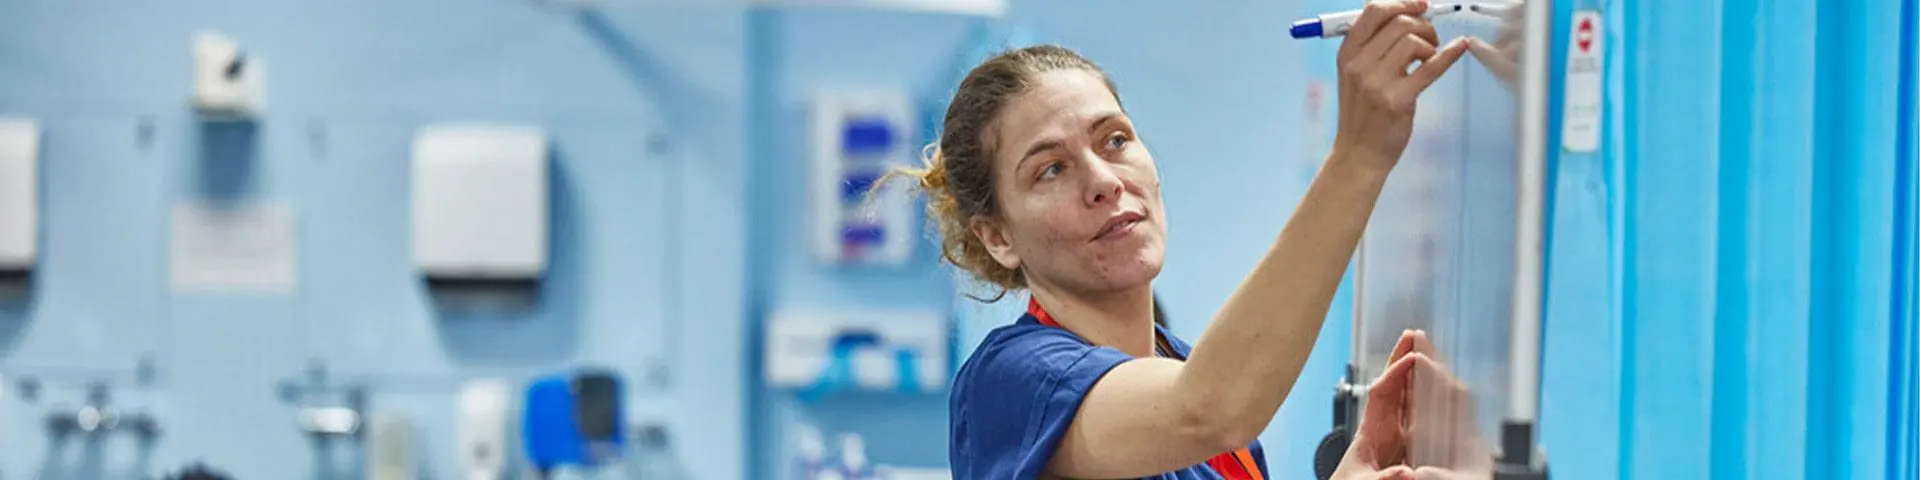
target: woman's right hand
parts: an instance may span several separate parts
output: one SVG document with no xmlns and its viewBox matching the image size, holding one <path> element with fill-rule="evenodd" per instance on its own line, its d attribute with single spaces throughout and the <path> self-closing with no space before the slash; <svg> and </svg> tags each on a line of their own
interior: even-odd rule
<svg viewBox="0 0 1920 480">
<path fill-rule="evenodd" d="M 1369 162 L 1389 168 L 1396 163 L 1411 138 L 1415 106 L 1418 96 L 1458 60 L 1467 49 L 1467 44 L 1458 38 L 1441 49 L 1433 24 L 1423 16 L 1428 8 L 1426 0 L 1376 0 L 1369 3 L 1343 39 L 1338 55 L 1339 81 L 1339 115 L 1335 151 L 1347 155 L 1362 155 Z M 1421 63 L 1417 70 L 1409 72 L 1415 62 Z"/>
</svg>

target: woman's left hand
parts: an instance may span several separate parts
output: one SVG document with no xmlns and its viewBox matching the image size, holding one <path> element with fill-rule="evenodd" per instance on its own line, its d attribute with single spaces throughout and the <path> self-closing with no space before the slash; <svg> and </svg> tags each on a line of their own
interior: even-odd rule
<svg viewBox="0 0 1920 480">
<path fill-rule="evenodd" d="M 1359 425 L 1342 461 L 1331 478 L 1336 480 L 1413 479 L 1414 469 L 1405 465 L 1410 449 L 1410 441 L 1406 426 L 1408 419 L 1405 400 L 1412 387 L 1413 372 L 1416 366 L 1431 361 L 1422 353 L 1414 352 L 1425 336 L 1409 331 L 1401 337 L 1390 358 L 1387 370 L 1368 387 L 1366 407 Z"/>
<path fill-rule="evenodd" d="M 1472 391 L 1469 386 L 1436 361 L 1435 368 L 1415 371 L 1405 403 L 1409 420 L 1405 423 L 1410 446 L 1408 464 L 1416 467 L 1416 478 L 1487 478 L 1491 476 L 1494 457 L 1479 434 Z M 1430 360 L 1438 357 L 1431 343 L 1422 332 L 1404 334 L 1402 344 L 1412 344 L 1412 351 L 1423 354 Z"/>
<path fill-rule="evenodd" d="M 1422 332 L 1410 331 L 1403 334 L 1393 350 L 1387 370 L 1368 387 L 1368 398 L 1358 430 L 1333 478 L 1340 480 L 1378 479 L 1407 479 L 1458 480 L 1491 478 L 1491 459 L 1472 431 L 1471 402 L 1462 384 L 1434 359 L 1434 346 Z M 1414 461 L 1436 454 L 1444 456 L 1431 463 Z"/>
</svg>

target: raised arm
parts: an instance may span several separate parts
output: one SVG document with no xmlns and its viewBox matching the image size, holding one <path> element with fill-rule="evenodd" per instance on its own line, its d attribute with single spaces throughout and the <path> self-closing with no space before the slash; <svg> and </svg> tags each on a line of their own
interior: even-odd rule
<svg viewBox="0 0 1920 480">
<path fill-rule="evenodd" d="M 1465 43 L 1455 41 L 1440 49 L 1432 25 L 1422 17 L 1426 3 L 1415 0 L 1392 0 L 1371 3 L 1340 46 L 1340 130 L 1334 149 L 1275 243 L 1221 310 L 1186 362 L 1163 359 L 1136 359 L 1113 368 L 1091 388 L 1049 466 L 1054 475 L 1079 478 L 1120 478 L 1152 475 L 1197 464 L 1218 453 L 1248 446 L 1265 427 L 1283 402 L 1312 350 L 1331 302 L 1388 175 L 1410 138 L 1415 98 L 1463 54 Z M 1414 62 L 1423 63 L 1417 71 L 1406 73 Z"/>
</svg>

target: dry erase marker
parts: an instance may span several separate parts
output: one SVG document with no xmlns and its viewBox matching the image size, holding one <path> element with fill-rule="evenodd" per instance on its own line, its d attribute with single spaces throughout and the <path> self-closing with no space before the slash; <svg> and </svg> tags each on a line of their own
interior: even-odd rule
<svg viewBox="0 0 1920 480">
<path fill-rule="evenodd" d="M 1477 3 L 1470 6 L 1469 10 L 1476 13 L 1507 20 L 1511 20 L 1518 19 L 1524 11 L 1523 6 L 1520 2 L 1509 2 L 1507 3 Z"/>
<path fill-rule="evenodd" d="M 1290 30 L 1292 37 L 1297 39 L 1308 38 L 1331 38 L 1343 36 L 1350 30 L 1353 24 L 1361 15 L 1364 10 L 1351 10 L 1339 12 L 1323 14 L 1293 23 Z M 1428 19 L 1465 10 L 1466 6 L 1459 4 L 1434 4 L 1429 6 L 1424 15 Z"/>
</svg>

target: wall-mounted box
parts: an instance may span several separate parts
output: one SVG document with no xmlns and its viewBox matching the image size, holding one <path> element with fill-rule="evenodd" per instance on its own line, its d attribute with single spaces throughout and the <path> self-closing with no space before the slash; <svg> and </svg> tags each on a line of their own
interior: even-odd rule
<svg viewBox="0 0 1920 480">
<path fill-rule="evenodd" d="M 810 192 L 812 207 L 811 225 L 814 256 L 825 264 L 894 266 L 907 262 L 915 242 L 921 240 L 914 222 L 912 190 L 898 187 L 879 190 L 869 199 L 869 189 L 892 168 L 915 165 L 920 149 L 915 146 L 920 132 L 916 125 L 917 111 L 911 95 L 899 89 L 877 89 L 873 90 L 821 91 L 815 96 L 812 114 L 812 176 Z"/>
<path fill-rule="evenodd" d="M 537 282 L 547 272 L 549 253 L 549 148 L 547 135 L 540 128 L 508 125 L 451 125 L 427 127 L 418 133 L 412 149 L 412 253 L 417 266 L 430 281 L 471 282 Z"/>
<path fill-rule="evenodd" d="M 39 242 L 39 173 L 41 132 L 37 122 L 21 118 L 0 118 L 0 277 L 22 276 L 36 265 Z"/>
<path fill-rule="evenodd" d="M 259 59 L 245 50 L 233 39 L 214 32 L 201 32 L 194 37 L 194 80 L 192 102 L 197 111 L 206 116 L 219 119 L 239 119 L 256 117 L 264 108 L 264 70 Z"/>
</svg>

